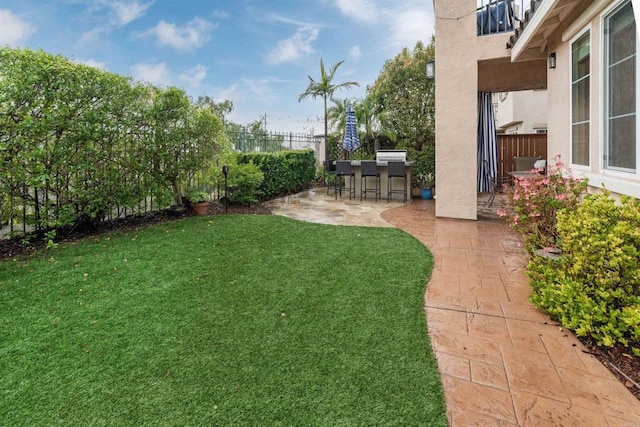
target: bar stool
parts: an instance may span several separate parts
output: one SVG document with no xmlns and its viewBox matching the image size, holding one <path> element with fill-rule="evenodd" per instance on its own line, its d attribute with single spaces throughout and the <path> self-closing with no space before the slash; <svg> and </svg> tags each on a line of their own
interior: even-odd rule
<svg viewBox="0 0 640 427">
<path fill-rule="evenodd" d="M 336 163 L 336 178 L 334 186 L 335 199 L 337 199 L 338 190 L 340 193 L 341 198 L 342 196 L 342 190 L 349 190 L 349 198 L 351 201 L 352 195 L 355 197 L 355 174 L 352 170 L 350 161 L 338 160 Z M 349 186 L 347 186 L 346 177 L 349 177 Z"/>
<path fill-rule="evenodd" d="M 362 202 L 363 194 L 366 200 L 368 192 L 373 192 L 375 196 L 376 203 L 380 197 L 381 199 L 380 180 L 380 173 L 378 170 L 376 161 L 368 160 L 362 160 L 361 163 L 361 187 L 360 198 Z M 375 188 L 371 189 L 367 189 L 367 177 L 375 177 Z"/>
<path fill-rule="evenodd" d="M 328 196 L 330 186 L 327 184 L 329 184 L 328 179 L 331 175 L 332 176 L 334 177 L 334 182 L 335 182 L 336 176 L 336 166 L 333 160 L 325 160 L 324 162 L 325 170 L 327 174 L 326 191 Z M 334 184 L 335 187 L 335 183 Z"/>
<path fill-rule="evenodd" d="M 389 161 L 388 164 L 388 195 L 387 193 L 388 202 L 390 202 L 392 193 L 403 194 L 404 198 L 404 203 L 408 202 L 407 201 L 407 175 L 405 166 L 404 162 L 393 161 Z M 403 185 L 402 190 L 393 190 L 392 187 L 393 178 L 403 178 Z"/>
</svg>

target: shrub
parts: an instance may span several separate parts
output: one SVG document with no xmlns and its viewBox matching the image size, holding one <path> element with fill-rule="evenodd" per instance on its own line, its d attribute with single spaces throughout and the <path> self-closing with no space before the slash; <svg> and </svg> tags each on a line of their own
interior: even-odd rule
<svg viewBox="0 0 640 427">
<path fill-rule="evenodd" d="M 524 245 L 530 253 L 538 249 L 546 247 L 553 247 L 557 245 L 558 237 L 556 226 L 558 213 L 565 209 L 575 210 L 582 198 L 586 194 L 587 180 L 573 178 L 568 170 L 564 169 L 559 156 L 556 156 L 554 164 L 548 166 L 548 174 L 524 178 L 515 178 L 512 186 L 506 188 L 507 200 L 506 208 L 498 210 L 498 215 L 505 218 L 511 228 L 523 234 Z"/>
<path fill-rule="evenodd" d="M 227 187 L 227 195 L 229 202 L 235 204 L 246 205 L 258 202 L 261 195 L 260 187 L 264 179 L 264 175 L 258 166 L 251 162 L 243 164 L 239 164 L 235 162 L 235 155 L 227 155 L 223 156 L 223 162 L 219 165 L 213 164 L 210 169 L 211 183 L 214 187 L 218 185 L 224 189 L 225 179 L 222 169 L 223 165 L 228 165 Z"/>
<path fill-rule="evenodd" d="M 262 200 L 266 200 L 286 194 L 288 194 L 306 189 L 315 177 L 315 172 L 316 164 L 314 152 L 311 150 L 299 150 L 297 151 L 286 151 L 274 153 L 245 153 L 237 155 L 237 160 L 239 164 L 247 163 L 251 161 L 258 166 L 264 175 L 264 180 L 260 188 Z"/>
<path fill-rule="evenodd" d="M 574 210 L 565 210 L 558 213 L 558 235 L 563 257 L 555 262 L 536 257 L 530 263 L 527 270 L 533 289 L 532 302 L 580 336 L 589 336 L 602 345 L 611 346 L 617 343 L 632 347 L 634 353 L 640 357 L 640 229 L 640 206 L 634 199 L 623 197 L 619 205 L 609 196 L 609 192 L 605 191 L 601 194 L 589 196 Z"/>
<path fill-rule="evenodd" d="M 412 145 L 402 143 L 397 147 L 407 150 L 407 158 L 414 161 L 413 174 L 414 179 L 413 186 L 423 188 L 419 181 L 418 177 L 425 177 L 430 174 L 435 178 L 435 146 L 431 145 L 425 145 L 421 147 L 421 150 L 416 150 Z M 435 179 L 434 180 L 431 186 L 435 185 Z"/>
</svg>

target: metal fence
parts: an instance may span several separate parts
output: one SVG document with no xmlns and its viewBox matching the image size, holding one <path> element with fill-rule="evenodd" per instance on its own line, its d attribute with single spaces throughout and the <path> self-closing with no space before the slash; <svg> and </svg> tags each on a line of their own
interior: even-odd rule
<svg viewBox="0 0 640 427">
<path fill-rule="evenodd" d="M 242 130 L 229 132 L 232 147 L 236 150 L 242 152 L 275 152 L 285 150 L 293 150 L 310 149 L 317 150 L 319 144 L 321 140 L 313 135 L 300 133 L 288 132 L 251 132 L 243 128 Z"/>
<path fill-rule="evenodd" d="M 55 191 L 46 191 L 41 188 L 32 188 L 25 185 L 21 191 L 22 197 L 9 209 L 11 213 L 0 224 L 0 239 L 23 235 L 48 228 L 47 224 L 52 224 L 56 222 L 55 209 L 47 209 L 47 207 L 57 206 Z M 263 152 L 267 153 L 285 150 L 313 149 L 317 154 L 320 140 L 312 135 L 292 132 L 284 133 L 254 133 L 245 130 L 238 132 L 228 132 L 234 149 L 240 152 Z M 168 206 L 159 202 L 158 199 L 149 195 L 132 206 L 114 206 L 104 219 L 108 221 L 135 215 L 139 215 L 164 209 Z M 224 189 L 217 186 L 206 186 L 192 179 L 189 186 L 202 188 L 210 194 L 211 200 L 219 200 L 224 194 Z M 131 186 L 136 187 L 137 182 L 132 182 Z M 0 193 L 0 202 L 3 197 Z"/>
<path fill-rule="evenodd" d="M 514 30 L 518 22 L 523 20 L 526 12 L 531 9 L 533 3 L 540 2 L 540 0 L 477 0 L 478 7 L 476 12 L 477 20 L 477 36 L 502 33 Z"/>
</svg>

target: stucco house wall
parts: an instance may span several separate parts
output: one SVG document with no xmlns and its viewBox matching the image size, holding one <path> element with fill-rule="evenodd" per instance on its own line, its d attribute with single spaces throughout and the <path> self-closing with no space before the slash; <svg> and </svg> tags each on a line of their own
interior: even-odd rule
<svg viewBox="0 0 640 427">
<path fill-rule="evenodd" d="M 509 38 L 505 34 L 477 37 L 476 32 L 477 23 L 475 13 L 468 14 L 476 9 L 476 0 L 444 1 L 435 0 L 434 6 L 436 17 L 436 110 L 447 114 L 436 114 L 436 159 L 437 193 L 436 216 L 469 219 L 477 219 L 476 161 L 477 157 L 477 101 L 479 66 L 479 61 L 501 57 L 508 61 L 508 52 L 504 47 Z M 437 34 L 447 34 L 441 38 Z"/>
<path fill-rule="evenodd" d="M 516 91 L 497 93 L 494 94 L 494 102 L 496 105 L 496 124 L 499 132 L 508 134 L 513 133 L 535 133 L 539 129 L 546 129 L 547 125 L 547 94 L 546 90 L 530 90 L 526 91 Z"/>
<path fill-rule="evenodd" d="M 562 30 L 549 39 L 548 52 L 556 52 L 557 68 L 548 70 L 548 152 L 550 157 L 560 153 L 563 164 L 572 169 L 573 175 L 587 177 L 592 191 L 604 187 L 616 193 L 640 197 L 640 175 L 637 170 L 636 175 L 608 170 L 603 165 L 604 149 L 604 81 L 603 16 L 619 5 L 621 1 L 602 1 L 596 2 L 573 21 L 566 24 Z M 589 166 L 575 165 L 571 156 L 571 45 L 574 40 L 588 30 L 590 34 L 590 94 L 589 107 L 590 115 L 589 144 Z M 640 78 L 640 70 L 636 69 L 636 79 Z M 637 108 L 640 100 L 636 99 L 636 114 L 638 114 Z M 638 12 L 634 10 L 637 24 Z M 637 41 L 636 50 L 640 46 Z M 640 156 L 640 152 L 636 152 L 636 156 Z"/>
<path fill-rule="evenodd" d="M 605 138 L 604 132 L 603 57 L 603 16 L 625 0 L 543 0 L 535 3 L 536 11 L 528 17 L 530 21 L 518 31 L 486 36 L 476 36 L 476 0 L 434 0 L 436 43 L 436 152 L 437 195 L 436 216 L 477 220 L 477 91 L 497 92 L 546 89 L 546 108 L 539 105 L 534 109 L 545 114 L 545 118 L 532 119 L 532 126 L 547 122 L 549 161 L 558 153 L 565 165 L 572 167 L 574 173 L 588 178 L 592 190 L 605 186 L 614 192 L 640 197 L 640 169 L 635 172 L 606 169 L 603 162 Z M 571 152 L 571 44 L 586 27 L 591 31 L 590 95 L 589 166 L 572 165 Z M 547 61 L 550 53 L 556 54 L 556 68 L 550 68 Z M 636 156 L 640 156 L 637 143 L 640 127 L 636 118 Z M 638 0 L 633 0 L 636 23 L 638 14 Z M 640 83 L 640 66 L 636 66 L 636 81 Z M 636 55 L 640 43 L 637 38 Z"/>
<path fill-rule="evenodd" d="M 510 52 L 506 47 L 512 32 L 477 37 L 476 0 L 434 0 L 434 9 L 436 17 L 435 40 L 436 59 L 435 63 L 436 83 L 436 171 L 437 191 L 436 216 L 477 220 L 477 128 L 478 118 L 477 95 L 478 91 L 496 92 L 513 90 L 542 89 L 546 87 L 545 60 L 525 61 L 513 64 L 510 59 Z"/>
</svg>

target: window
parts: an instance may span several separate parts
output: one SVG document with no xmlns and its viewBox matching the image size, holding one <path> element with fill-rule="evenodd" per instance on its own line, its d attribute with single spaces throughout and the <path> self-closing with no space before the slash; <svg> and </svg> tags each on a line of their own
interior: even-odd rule
<svg viewBox="0 0 640 427">
<path fill-rule="evenodd" d="M 588 31 L 571 44 L 571 80 L 572 92 L 571 101 L 572 105 L 571 110 L 571 163 L 575 165 L 589 166 L 590 116 L 590 32 Z"/>
<path fill-rule="evenodd" d="M 604 88 L 605 92 L 604 143 L 604 165 L 605 169 L 634 173 L 637 171 L 638 131 L 638 118 L 636 105 L 638 92 L 637 65 L 636 25 L 630 0 L 627 0 L 604 17 Z"/>
</svg>

